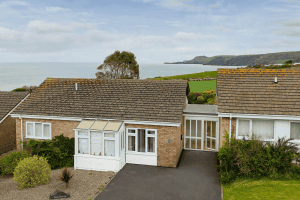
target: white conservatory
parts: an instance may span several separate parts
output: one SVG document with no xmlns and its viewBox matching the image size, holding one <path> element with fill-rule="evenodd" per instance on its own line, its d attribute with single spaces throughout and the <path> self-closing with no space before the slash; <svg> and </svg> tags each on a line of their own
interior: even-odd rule
<svg viewBox="0 0 300 200">
<path fill-rule="evenodd" d="M 74 169 L 80 169 L 100 171 L 114 171 L 116 172 L 122 169 L 125 164 L 125 124 L 121 121 L 114 121 L 110 120 L 102 121 L 95 120 L 93 121 L 83 120 L 75 129 L 75 146 L 74 165 Z"/>
</svg>

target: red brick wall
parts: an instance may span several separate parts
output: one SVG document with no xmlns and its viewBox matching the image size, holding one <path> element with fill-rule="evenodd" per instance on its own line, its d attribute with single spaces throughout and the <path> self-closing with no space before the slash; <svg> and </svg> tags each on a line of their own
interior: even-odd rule
<svg viewBox="0 0 300 200">
<path fill-rule="evenodd" d="M 16 148 L 16 120 L 10 116 L 8 116 L 0 125 L 0 155 L 9 151 Z"/>
<path fill-rule="evenodd" d="M 75 136 L 75 132 L 73 129 L 77 128 L 75 127 L 81 122 L 79 121 L 74 121 L 58 120 L 54 120 L 34 119 L 22 119 L 23 139 L 24 141 L 30 139 L 26 139 L 26 121 L 35 122 L 44 122 L 51 123 L 51 127 L 52 139 L 56 136 L 63 134 L 65 137 L 74 138 Z M 22 120 L 18 119 L 16 121 L 16 135 L 17 149 L 18 151 L 21 150 L 21 145 L 17 144 L 21 141 L 21 121 Z"/>
<path fill-rule="evenodd" d="M 125 128 L 142 128 L 157 129 L 157 151 L 158 157 L 157 164 L 158 166 L 171 167 L 176 167 L 182 149 L 181 144 L 181 127 L 162 126 L 152 125 L 127 124 L 126 124 Z M 173 142 L 169 143 L 168 143 L 169 138 Z"/>
</svg>

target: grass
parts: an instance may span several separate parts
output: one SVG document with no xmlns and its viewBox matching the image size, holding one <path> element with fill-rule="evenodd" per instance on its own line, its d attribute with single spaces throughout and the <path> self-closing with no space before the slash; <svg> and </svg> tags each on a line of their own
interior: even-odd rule
<svg viewBox="0 0 300 200">
<path fill-rule="evenodd" d="M 154 80 L 166 80 L 179 79 L 183 79 L 185 80 L 199 78 L 204 78 L 208 77 L 217 78 L 217 71 L 212 71 L 208 72 L 204 72 L 191 74 L 181 75 L 167 77 L 153 78 L 149 78 L 147 79 Z"/>
<path fill-rule="evenodd" d="M 251 179 L 245 179 L 239 178 L 233 183 L 229 185 L 223 185 L 223 200 L 230 200 L 247 199 L 252 200 L 250 199 L 275 200 L 293 200 L 300 199 L 300 181 L 296 180 L 273 180 L 266 178 L 261 179 L 257 180 Z"/>
<path fill-rule="evenodd" d="M 190 81 L 189 83 L 190 91 L 193 92 L 203 92 L 209 90 L 216 90 L 216 84 L 217 84 L 216 80 L 211 80 L 209 81 Z"/>
</svg>

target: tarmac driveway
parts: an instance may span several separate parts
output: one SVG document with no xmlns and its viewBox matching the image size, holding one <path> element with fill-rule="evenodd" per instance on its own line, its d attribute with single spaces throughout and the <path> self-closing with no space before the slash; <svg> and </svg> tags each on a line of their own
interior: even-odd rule
<svg viewBox="0 0 300 200">
<path fill-rule="evenodd" d="M 191 200 L 195 199 L 200 200 L 221 200 L 221 186 L 219 182 L 219 176 L 214 166 L 216 163 L 216 152 L 208 152 L 200 151 L 184 150 L 181 161 L 178 168 L 171 168 L 150 166 L 130 164 L 126 164 L 121 171 L 120 170 L 107 186 L 104 191 L 97 196 L 94 200 L 111 200 L 115 199 L 122 200 L 134 199 L 141 200 L 151 200 L 155 199 L 162 200 Z"/>
</svg>

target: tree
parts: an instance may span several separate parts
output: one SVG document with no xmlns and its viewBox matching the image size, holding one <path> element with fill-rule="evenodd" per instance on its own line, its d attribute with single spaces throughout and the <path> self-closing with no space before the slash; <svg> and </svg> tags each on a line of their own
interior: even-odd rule
<svg viewBox="0 0 300 200">
<path fill-rule="evenodd" d="M 136 58 L 134 54 L 130 52 L 124 51 L 121 52 L 117 50 L 112 54 L 109 56 L 105 58 L 104 63 L 100 65 L 97 69 L 99 70 L 103 70 L 102 72 L 98 72 L 95 74 L 98 80 L 99 79 L 139 79 L 139 66 L 136 61 Z"/>
<path fill-rule="evenodd" d="M 292 64 L 293 61 L 291 60 L 289 60 L 284 63 L 286 64 Z"/>
</svg>

